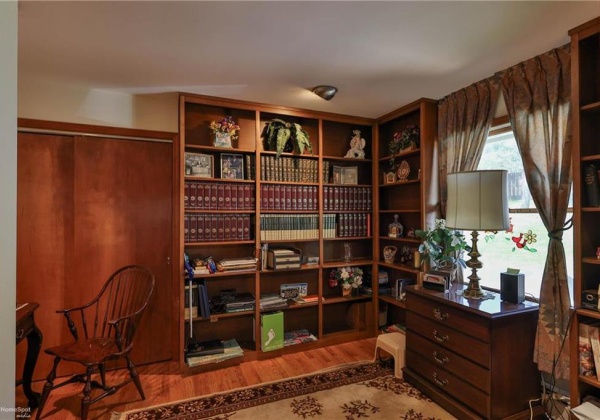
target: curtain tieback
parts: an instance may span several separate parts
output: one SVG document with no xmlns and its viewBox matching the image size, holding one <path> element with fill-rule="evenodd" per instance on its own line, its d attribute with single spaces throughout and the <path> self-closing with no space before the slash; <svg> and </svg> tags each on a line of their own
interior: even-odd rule
<svg viewBox="0 0 600 420">
<path fill-rule="evenodd" d="M 562 241 L 562 236 L 558 236 L 558 233 L 562 232 L 571 228 L 572 228 L 573 222 L 573 218 L 571 217 L 570 219 L 565 222 L 562 228 L 558 228 L 548 232 L 548 236 L 550 239 L 554 239 L 560 241 Z"/>
</svg>

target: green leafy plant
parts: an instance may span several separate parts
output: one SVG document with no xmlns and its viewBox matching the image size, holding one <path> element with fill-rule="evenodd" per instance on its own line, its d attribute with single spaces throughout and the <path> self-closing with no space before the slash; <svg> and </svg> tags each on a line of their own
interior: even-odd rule
<svg viewBox="0 0 600 420">
<path fill-rule="evenodd" d="M 393 168 L 395 161 L 394 155 L 398 154 L 403 150 L 413 146 L 417 148 L 420 146 L 420 133 L 419 126 L 413 125 L 408 125 L 404 130 L 394 133 L 392 141 L 389 144 L 389 151 L 391 155 L 390 164 Z"/>
<path fill-rule="evenodd" d="M 463 234 L 459 231 L 450 229 L 446 227 L 446 221 L 443 219 L 436 219 L 434 229 L 430 230 L 416 230 L 415 235 L 423 241 L 420 245 L 418 250 L 424 256 L 423 260 L 428 257 L 434 267 L 455 266 L 459 264 L 463 267 L 466 267 L 465 261 L 461 257 L 462 251 L 470 251 L 471 247 L 467 243 Z"/>
<path fill-rule="evenodd" d="M 275 151 L 278 158 L 284 151 L 289 152 L 295 151 L 299 154 L 303 154 L 304 150 L 308 150 L 312 155 L 312 145 L 309 138 L 309 134 L 304 130 L 300 124 L 287 122 L 280 119 L 274 119 L 267 123 L 262 132 L 261 137 L 263 138 L 266 150 Z"/>
</svg>

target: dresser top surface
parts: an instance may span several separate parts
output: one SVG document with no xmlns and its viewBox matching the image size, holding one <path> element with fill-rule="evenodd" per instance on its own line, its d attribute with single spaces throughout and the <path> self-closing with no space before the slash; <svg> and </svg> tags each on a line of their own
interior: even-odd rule
<svg viewBox="0 0 600 420">
<path fill-rule="evenodd" d="M 526 301 L 520 304 L 515 304 L 502 301 L 499 293 L 487 292 L 493 295 L 493 299 L 480 299 L 466 298 L 457 293 L 467 288 L 467 284 L 454 284 L 447 293 L 424 288 L 419 285 L 406 287 L 408 293 L 418 295 L 460 308 L 477 314 L 481 316 L 493 317 L 500 317 L 518 313 L 536 311 L 540 308 L 537 303 Z M 410 295 L 406 300 L 410 299 Z"/>
</svg>

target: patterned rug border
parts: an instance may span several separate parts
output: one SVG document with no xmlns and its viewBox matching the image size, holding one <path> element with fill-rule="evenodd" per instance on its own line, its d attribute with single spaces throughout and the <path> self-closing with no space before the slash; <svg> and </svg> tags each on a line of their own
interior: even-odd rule
<svg viewBox="0 0 600 420">
<path fill-rule="evenodd" d="M 189 398 L 122 412 L 113 412 L 109 420 L 123 420 L 140 418 L 142 414 L 150 413 L 165 407 L 185 405 L 191 402 L 199 402 L 213 400 L 219 396 L 234 395 L 239 402 L 233 404 L 223 400 L 226 406 L 199 411 L 195 411 L 185 415 L 178 415 L 176 419 L 197 418 L 207 418 L 226 413 L 298 396 L 360 382 L 388 375 L 393 375 L 393 370 L 378 363 L 370 360 L 339 365 L 302 375 L 219 392 Z M 262 390 L 264 395 L 257 398 L 253 396 L 250 400 L 244 400 L 250 389 L 258 391 Z M 283 383 L 287 385 L 278 389 L 277 385 Z M 309 387 L 305 384 L 309 378 Z M 170 418 L 168 417 L 155 417 L 159 418 Z"/>
</svg>

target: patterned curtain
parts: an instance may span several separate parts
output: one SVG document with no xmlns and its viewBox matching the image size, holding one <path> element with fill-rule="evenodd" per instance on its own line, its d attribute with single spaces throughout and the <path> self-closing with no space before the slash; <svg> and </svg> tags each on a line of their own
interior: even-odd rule
<svg viewBox="0 0 600 420">
<path fill-rule="evenodd" d="M 440 151 L 439 167 L 441 208 L 441 216 L 445 215 L 445 210 L 447 194 L 447 183 L 446 179 L 447 173 L 476 170 L 483 150 L 494 115 L 499 92 L 499 81 L 495 78 L 490 78 L 476 83 L 451 94 L 440 101 L 438 105 L 438 135 Z"/>
<path fill-rule="evenodd" d="M 570 304 L 564 248 L 562 243 L 563 229 L 567 212 L 572 178 L 572 147 L 570 125 L 570 53 L 568 47 L 558 48 L 519 64 L 505 71 L 500 81 L 511 124 L 522 158 L 527 182 L 535 204 L 547 230 L 550 239 L 540 292 L 540 308 L 534 359 L 541 371 L 551 373 L 560 378 L 569 378 L 568 346 L 560 347 L 566 338 Z"/>
</svg>

